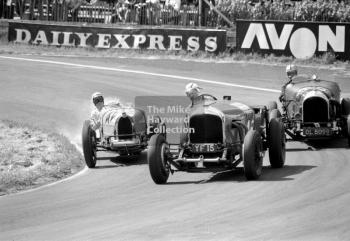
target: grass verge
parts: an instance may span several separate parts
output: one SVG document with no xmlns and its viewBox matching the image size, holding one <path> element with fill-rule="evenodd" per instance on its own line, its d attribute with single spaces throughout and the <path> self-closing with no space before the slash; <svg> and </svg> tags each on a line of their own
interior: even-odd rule
<svg viewBox="0 0 350 241">
<path fill-rule="evenodd" d="M 28 124 L 5 120 L 0 120 L 0 195 L 3 195 L 40 186 L 45 184 L 50 183 L 69 176 L 81 170 L 84 166 L 82 156 L 76 148 L 67 138 L 62 135 L 51 132 Z"/>
</svg>

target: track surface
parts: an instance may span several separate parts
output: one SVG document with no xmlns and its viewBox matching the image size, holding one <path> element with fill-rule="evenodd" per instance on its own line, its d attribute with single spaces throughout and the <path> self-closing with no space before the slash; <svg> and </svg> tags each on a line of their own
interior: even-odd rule
<svg viewBox="0 0 350 241">
<path fill-rule="evenodd" d="M 169 185 L 155 185 L 149 175 L 145 151 L 139 161 L 101 160 L 96 169 L 89 170 L 79 177 L 55 185 L 30 192 L 0 197 L 0 240 L 350 240 L 350 152 L 344 140 L 316 146 L 318 151 L 309 150 L 305 144 L 297 142 L 289 142 L 285 169 L 271 170 L 265 156 L 263 175 L 259 181 L 245 181 L 243 170 L 216 174 L 177 173 L 169 178 Z M 90 94 L 98 90 L 109 96 L 117 96 L 124 101 L 131 102 L 136 95 L 183 95 L 184 87 L 188 81 L 136 74 L 100 70 L 0 58 L 0 118 L 25 120 L 56 129 L 75 141 L 80 141 L 81 122 L 88 117 L 90 110 Z M 266 88 L 279 89 L 281 84 L 279 80 L 284 78 L 284 67 L 261 65 L 200 63 L 157 60 L 78 58 L 46 58 L 49 60 L 136 70 L 214 80 Z M 278 93 L 251 90 L 201 83 L 206 92 L 216 95 L 232 95 L 234 99 L 250 104 L 265 104 L 270 100 L 277 99 Z M 347 71 L 335 71 L 315 70 L 320 76 L 338 81 L 345 92 L 350 93 Z M 313 72 L 309 68 L 299 72 Z"/>
</svg>

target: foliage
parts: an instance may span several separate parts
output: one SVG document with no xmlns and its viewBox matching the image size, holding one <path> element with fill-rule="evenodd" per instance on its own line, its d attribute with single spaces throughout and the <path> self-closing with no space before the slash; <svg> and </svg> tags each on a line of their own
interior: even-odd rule
<svg viewBox="0 0 350 241">
<path fill-rule="evenodd" d="M 217 6 L 219 10 L 233 22 L 239 19 L 269 20 L 283 20 L 306 21 L 344 22 L 350 22 L 350 5 L 340 2 L 340 3 L 336 0 L 319 0 L 315 1 L 311 0 L 305 0 L 293 3 L 293 5 L 284 4 L 285 0 L 263 1 L 253 4 L 248 0 L 222 0 Z"/>
</svg>

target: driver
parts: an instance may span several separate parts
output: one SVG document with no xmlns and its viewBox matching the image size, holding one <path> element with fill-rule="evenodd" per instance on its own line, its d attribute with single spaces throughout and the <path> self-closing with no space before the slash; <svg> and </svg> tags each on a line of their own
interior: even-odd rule
<svg viewBox="0 0 350 241">
<path fill-rule="evenodd" d="M 280 102 L 286 101 L 285 100 L 285 90 L 287 85 L 291 83 L 293 79 L 298 73 L 297 67 L 293 64 L 291 64 L 286 66 L 286 73 L 288 78 L 287 82 L 283 85 L 281 90 L 281 94 L 279 98 Z"/>
<path fill-rule="evenodd" d="M 192 83 L 187 84 L 185 88 L 185 94 L 190 98 L 191 102 L 191 106 L 197 104 L 203 100 L 202 96 L 200 94 L 200 89 L 203 89 L 200 87 L 195 83 L 190 82 Z"/>
<path fill-rule="evenodd" d="M 92 101 L 94 105 L 96 108 L 91 112 L 91 116 L 90 118 L 92 126 L 92 129 L 95 130 L 99 129 L 101 126 L 101 114 L 105 106 L 104 103 L 104 99 L 103 95 L 99 92 L 96 92 L 92 94 Z"/>
</svg>

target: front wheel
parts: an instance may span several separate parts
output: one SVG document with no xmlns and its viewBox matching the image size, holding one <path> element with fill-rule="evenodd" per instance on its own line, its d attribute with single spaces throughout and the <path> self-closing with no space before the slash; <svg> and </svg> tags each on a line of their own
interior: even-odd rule
<svg viewBox="0 0 350 241">
<path fill-rule="evenodd" d="M 151 137 L 148 148 L 147 158 L 149 166 L 150 173 L 153 180 L 156 184 L 164 184 L 167 182 L 169 175 L 170 171 L 168 166 L 167 159 L 168 145 L 163 135 L 161 134 L 156 134 Z"/>
<path fill-rule="evenodd" d="M 347 118 L 347 134 L 348 144 L 350 148 L 350 114 Z"/>
<path fill-rule="evenodd" d="M 244 172 L 247 179 L 248 180 L 255 180 L 259 178 L 261 174 L 262 171 L 263 155 L 262 156 L 263 149 L 261 137 L 258 131 L 256 130 L 250 130 L 244 138 L 243 155 Z"/>
<path fill-rule="evenodd" d="M 281 118 L 281 114 L 279 110 L 278 109 L 274 109 L 270 111 L 269 112 L 269 121 L 271 121 L 271 119 L 279 119 Z"/>
<path fill-rule="evenodd" d="M 269 149 L 269 155 L 270 163 L 272 168 L 280 168 L 284 166 L 286 149 L 285 150 L 286 140 L 283 123 L 277 119 L 276 118 L 272 118 L 269 123 L 269 131 L 268 135 Z"/>
<path fill-rule="evenodd" d="M 275 101 L 269 101 L 267 107 L 269 111 L 279 108 L 277 106 L 277 102 Z"/>
<path fill-rule="evenodd" d="M 92 130 L 89 119 L 84 121 L 82 132 L 82 145 L 83 149 L 84 157 L 86 164 L 89 168 L 94 168 L 96 165 L 96 159 L 97 161 L 96 152 L 96 138 L 94 130 Z"/>
<path fill-rule="evenodd" d="M 347 116 L 348 115 L 350 114 L 350 98 L 343 98 L 341 102 L 342 114 L 343 115 Z"/>
</svg>

